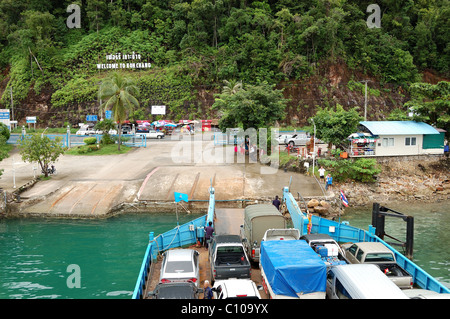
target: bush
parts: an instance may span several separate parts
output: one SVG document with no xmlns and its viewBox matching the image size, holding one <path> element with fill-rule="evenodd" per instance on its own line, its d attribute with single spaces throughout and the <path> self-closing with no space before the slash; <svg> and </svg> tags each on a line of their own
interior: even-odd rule
<svg viewBox="0 0 450 319">
<path fill-rule="evenodd" d="M 82 154 L 84 154 L 96 151 L 100 149 L 96 146 L 98 145 L 84 145 L 86 146 L 82 146 L 78 147 L 77 152 L 77 153 Z"/>
<path fill-rule="evenodd" d="M 377 164 L 375 159 L 359 158 L 357 159 L 342 159 L 328 160 L 322 159 L 318 161 L 319 165 L 323 165 L 331 174 L 336 181 L 345 181 L 349 179 L 360 182 L 375 182 L 375 176 L 381 172 L 381 170 Z"/>
<path fill-rule="evenodd" d="M 112 136 L 108 134 L 104 134 L 101 139 L 100 143 L 105 145 L 110 144 L 114 144 L 115 142 L 115 140 L 111 137 Z"/>
<path fill-rule="evenodd" d="M 87 145 L 92 145 L 96 144 L 97 140 L 97 138 L 95 137 L 89 137 L 87 138 L 86 138 L 82 141 Z"/>
</svg>

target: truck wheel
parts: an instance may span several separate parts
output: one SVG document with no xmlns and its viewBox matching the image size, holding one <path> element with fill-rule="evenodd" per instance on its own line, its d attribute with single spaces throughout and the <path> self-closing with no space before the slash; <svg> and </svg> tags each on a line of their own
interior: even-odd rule
<svg viewBox="0 0 450 319">
<path fill-rule="evenodd" d="M 157 139 L 161 139 L 162 137 L 159 135 L 158 134 Z"/>
</svg>

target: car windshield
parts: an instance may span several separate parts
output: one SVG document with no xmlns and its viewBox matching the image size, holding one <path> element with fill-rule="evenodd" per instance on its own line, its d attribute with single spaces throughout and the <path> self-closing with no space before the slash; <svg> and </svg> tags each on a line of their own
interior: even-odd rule
<svg viewBox="0 0 450 319">
<path fill-rule="evenodd" d="M 193 272 L 193 267 L 192 262 L 188 261 L 173 261 L 167 263 L 165 271 L 167 273 L 182 273 Z"/>
<path fill-rule="evenodd" d="M 392 254 L 388 253 L 369 253 L 366 255 L 365 262 L 380 262 L 391 261 L 395 261 L 394 257 Z"/>
</svg>

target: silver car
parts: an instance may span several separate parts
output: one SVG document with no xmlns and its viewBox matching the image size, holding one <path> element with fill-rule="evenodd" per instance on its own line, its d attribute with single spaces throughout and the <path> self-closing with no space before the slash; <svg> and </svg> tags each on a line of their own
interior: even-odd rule
<svg viewBox="0 0 450 319">
<path fill-rule="evenodd" d="M 162 263 L 159 283 L 186 282 L 193 282 L 198 288 L 199 276 L 199 254 L 197 251 L 190 249 L 177 249 L 173 250 L 165 251 Z"/>
</svg>

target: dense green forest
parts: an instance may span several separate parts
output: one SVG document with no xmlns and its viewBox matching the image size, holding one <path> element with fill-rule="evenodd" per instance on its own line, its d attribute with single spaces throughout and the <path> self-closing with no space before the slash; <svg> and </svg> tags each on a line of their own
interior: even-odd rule
<svg viewBox="0 0 450 319">
<path fill-rule="evenodd" d="M 380 0 L 376 2 L 381 10 L 381 28 L 369 28 L 366 23 L 370 13 L 365 11 L 374 0 L 283 0 L 279 1 L 223 0 L 77 0 L 1 0 L 0 5 L 0 108 L 10 108 L 12 95 L 17 120 L 23 120 L 25 116 L 38 114 L 40 120 L 52 124 L 75 123 L 98 111 L 97 93 L 99 84 L 109 71 L 96 68 L 97 63 L 106 63 L 107 54 L 140 54 L 143 62 L 151 63 L 151 68 L 125 71 L 135 78 L 140 91 L 139 100 L 141 106 L 130 117 L 135 119 L 150 118 L 150 105 L 163 103 L 168 106 L 168 116 L 176 120 L 191 117 L 212 118 L 215 114 L 211 106 L 214 102 L 214 94 L 220 92 L 224 80 L 240 80 L 245 85 L 270 84 L 282 88 L 289 101 L 286 120 L 287 125 L 293 120 L 301 124 L 305 118 L 314 114 L 314 105 L 329 106 L 340 102 L 345 108 L 360 105 L 365 92 L 362 80 L 369 80 L 369 100 L 372 104 L 371 118 L 384 118 L 392 109 L 401 108 L 408 100 L 410 83 L 425 81 L 424 74 L 432 75 L 432 81 L 448 79 L 450 72 L 450 0 Z M 80 28 L 69 28 L 67 22 L 72 12 L 66 9 L 72 3 L 80 6 Z"/>
</svg>

